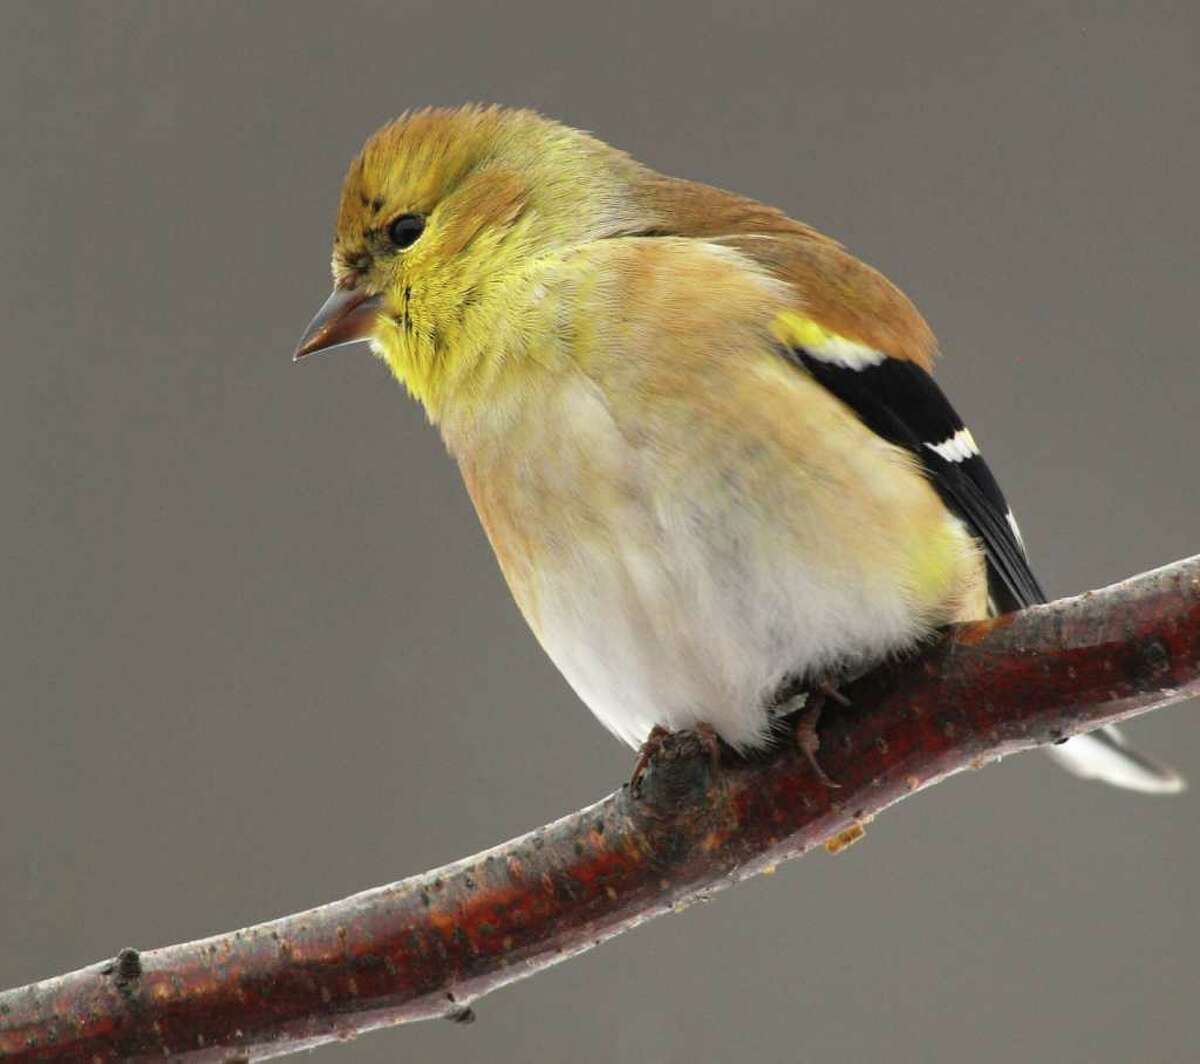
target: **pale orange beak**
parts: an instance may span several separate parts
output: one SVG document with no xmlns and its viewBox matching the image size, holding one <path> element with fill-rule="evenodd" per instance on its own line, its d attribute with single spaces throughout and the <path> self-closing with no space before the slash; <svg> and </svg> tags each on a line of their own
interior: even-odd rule
<svg viewBox="0 0 1200 1064">
<path fill-rule="evenodd" d="M 381 298 L 358 289 L 335 288 L 309 324 L 294 351 L 293 360 L 336 347 L 369 339 L 373 331 L 381 304 Z"/>
</svg>

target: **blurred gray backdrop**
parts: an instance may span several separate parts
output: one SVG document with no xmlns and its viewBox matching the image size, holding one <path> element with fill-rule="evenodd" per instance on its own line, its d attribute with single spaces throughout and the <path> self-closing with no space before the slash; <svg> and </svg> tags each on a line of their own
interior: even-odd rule
<svg viewBox="0 0 1200 1064">
<path fill-rule="evenodd" d="M 126 945 L 151 947 L 260 921 L 464 856 L 605 794 L 626 776 L 632 757 L 591 720 L 524 629 L 440 441 L 364 347 L 291 365 L 292 343 L 327 290 L 331 221 L 343 168 L 370 130 L 408 106 L 484 99 L 531 106 L 599 134 L 658 168 L 754 194 L 834 234 L 905 287 L 931 319 L 947 352 L 941 374 L 1008 490 L 1050 593 L 1071 594 L 1186 555 L 1199 548 L 1197 310 L 1200 300 L 1200 8 L 1194 3 L 539 3 L 5 3 L 0 8 L 2 386 L 0 390 L 0 482 L 3 501 L 0 705 L 0 986 L 90 964 Z M 1196 1060 L 1200 788 L 1176 800 L 1150 800 L 1075 781 L 1033 756 L 955 779 L 889 813 L 845 856 L 814 855 L 482 1001 L 474 1027 L 428 1022 L 317 1052 L 320 1061 L 608 1061 L 1171 1062 Z M 1200 775 L 1200 726 L 1190 705 L 1136 724 L 1137 742 Z"/>
</svg>

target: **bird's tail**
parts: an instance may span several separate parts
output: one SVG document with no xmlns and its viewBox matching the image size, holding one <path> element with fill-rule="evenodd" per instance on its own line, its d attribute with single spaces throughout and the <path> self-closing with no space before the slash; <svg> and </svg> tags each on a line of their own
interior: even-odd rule
<svg viewBox="0 0 1200 1064">
<path fill-rule="evenodd" d="M 1130 747 L 1119 728 L 1110 725 L 1049 748 L 1046 752 L 1066 770 L 1081 778 L 1096 779 L 1117 787 L 1148 794 L 1173 794 L 1186 790 L 1186 781 L 1179 773 Z"/>
<path fill-rule="evenodd" d="M 1045 749 L 1047 754 L 1061 766 L 1077 777 L 1097 780 L 1119 788 L 1152 795 L 1176 794 L 1186 789 L 1186 780 L 1177 771 L 1130 747 L 1122 731 L 1115 726 L 1109 725 Z M 988 611 L 993 615 L 1045 602 L 1045 597 L 1029 569 L 1021 546 L 1021 561 L 1025 563 L 1030 593 L 1018 593 L 997 581 L 993 582 Z"/>
</svg>

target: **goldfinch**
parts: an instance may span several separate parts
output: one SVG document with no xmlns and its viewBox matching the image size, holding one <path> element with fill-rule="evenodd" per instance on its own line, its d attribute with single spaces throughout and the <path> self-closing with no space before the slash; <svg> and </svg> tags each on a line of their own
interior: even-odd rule
<svg viewBox="0 0 1200 1064">
<path fill-rule="evenodd" d="M 610 731 L 635 749 L 663 730 L 698 729 L 745 753 L 774 740 L 776 713 L 798 687 L 822 688 L 917 645 L 940 626 L 1043 602 L 1012 513 L 970 433 L 930 375 L 937 345 L 923 317 L 896 287 L 833 240 L 768 206 L 726 191 L 661 175 L 586 134 L 523 110 L 472 106 L 412 112 L 376 131 L 351 165 L 342 189 L 332 256 L 334 290 L 301 339 L 294 357 L 365 340 L 438 427 L 458 466 L 512 593 L 541 644 L 579 696 Z M 1053 756 L 1079 775 L 1146 792 L 1178 791 L 1181 778 L 1128 748 L 1112 728 L 1052 749 Z"/>
</svg>

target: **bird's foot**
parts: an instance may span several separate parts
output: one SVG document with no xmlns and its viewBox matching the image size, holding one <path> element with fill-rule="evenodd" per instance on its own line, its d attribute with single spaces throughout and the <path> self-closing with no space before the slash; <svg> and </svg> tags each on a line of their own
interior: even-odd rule
<svg viewBox="0 0 1200 1064">
<path fill-rule="evenodd" d="M 660 725 L 655 725 L 641 746 L 630 779 L 630 791 L 634 798 L 642 797 L 642 784 L 648 770 L 658 761 L 668 759 L 673 761 L 701 756 L 707 757 L 710 773 L 715 774 L 719 768 L 721 757 L 721 741 L 716 731 L 709 723 L 700 722 L 694 728 L 672 733 Z"/>
<path fill-rule="evenodd" d="M 817 728 L 826 703 L 831 700 L 842 706 L 849 706 L 850 702 L 830 679 L 826 678 L 816 682 L 798 698 L 804 698 L 795 722 L 793 734 L 796 744 L 818 777 L 830 788 L 840 788 L 840 784 L 830 778 L 819 763 L 816 756 L 820 748 L 820 741 Z"/>
<path fill-rule="evenodd" d="M 631 793 L 636 797 L 641 794 L 641 784 L 646 772 L 656 755 L 662 750 L 665 740 L 671 733 L 661 725 L 655 724 L 639 749 L 630 778 L 629 784 Z"/>
</svg>

